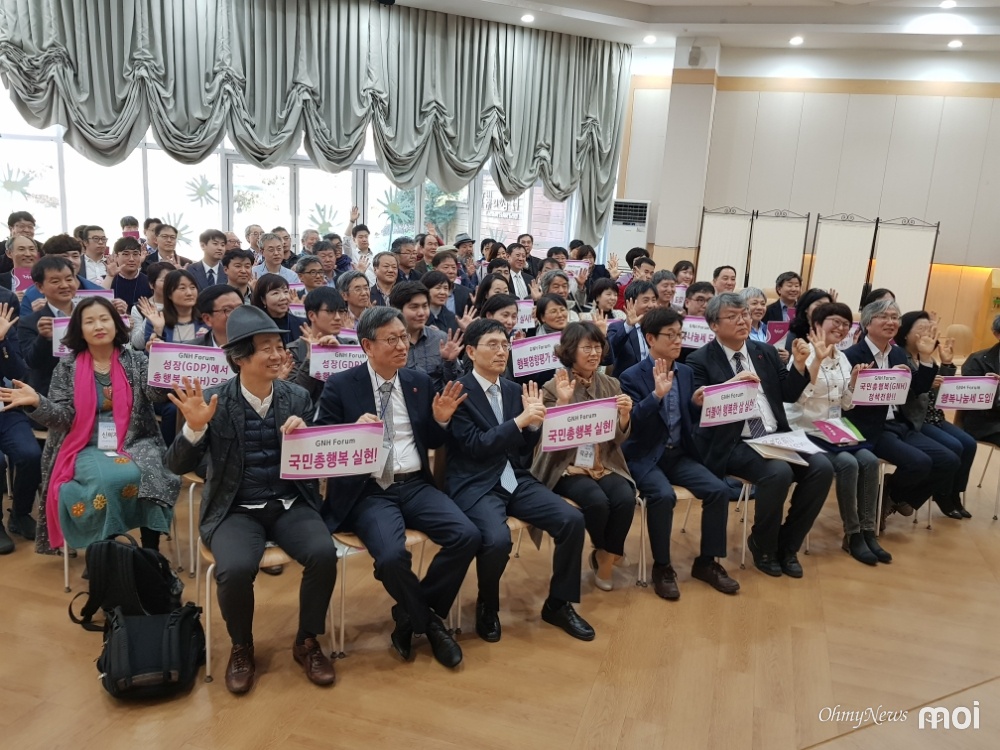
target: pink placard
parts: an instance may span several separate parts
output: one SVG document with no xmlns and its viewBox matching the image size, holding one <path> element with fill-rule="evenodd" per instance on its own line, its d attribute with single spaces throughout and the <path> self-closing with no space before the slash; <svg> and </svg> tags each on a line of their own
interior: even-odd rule
<svg viewBox="0 0 1000 750">
<path fill-rule="evenodd" d="M 307 427 L 301 428 L 284 436 L 282 441 L 281 464 L 281 477 L 285 479 L 307 479 L 364 474 L 370 474 L 383 464 L 384 456 L 383 437 L 384 423 L 373 423 Z"/>
<path fill-rule="evenodd" d="M 512 341 L 513 372 L 514 376 L 522 376 L 556 369 L 560 364 L 554 353 L 554 349 L 561 339 L 561 332 L 549 334 Z"/>
<path fill-rule="evenodd" d="M 938 408 L 961 410 L 983 410 L 992 408 L 997 395 L 997 390 L 1000 380 L 986 376 L 945 376 L 937 395 L 936 404 Z"/>
<path fill-rule="evenodd" d="M 606 442 L 614 438 L 617 422 L 617 399 L 612 397 L 604 399 L 594 400 L 573 404 L 548 408 L 542 428 L 541 448 L 543 452 L 559 451 L 584 445 Z"/>
<path fill-rule="evenodd" d="M 869 369 L 863 370 L 858 373 L 852 399 L 852 404 L 859 405 L 900 405 L 906 402 L 908 392 L 912 379 L 912 374 L 909 368 L 901 369 Z"/>
<path fill-rule="evenodd" d="M 704 387 L 704 400 L 701 411 L 700 426 L 707 427 L 743 421 L 754 416 L 758 416 L 756 403 L 758 392 L 758 385 L 755 381 L 746 380 Z"/>
</svg>

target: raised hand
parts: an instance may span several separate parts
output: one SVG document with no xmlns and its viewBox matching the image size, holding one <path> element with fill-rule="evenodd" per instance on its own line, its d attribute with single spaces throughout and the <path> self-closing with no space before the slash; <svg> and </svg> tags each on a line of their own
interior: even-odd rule
<svg viewBox="0 0 1000 750">
<path fill-rule="evenodd" d="M 112 254 L 105 259 L 105 263 L 107 276 L 113 278 L 118 275 L 120 268 L 116 256 Z"/>
<path fill-rule="evenodd" d="M 572 403 L 576 385 L 575 379 L 570 380 L 568 372 L 564 369 L 556 370 L 555 381 L 556 381 L 557 401 L 558 405 L 567 405 Z"/>
<path fill-rule="evenodd" d="M 608 328 L 608 320 L 601 312 L 595 312 L 596 317 L 592 317 L 591 321 L 606 337 Z"/>
<path fill-rule="evenodd" d="M 654 383 L 654 392 L 657 398 L 661 399 L 669 393 L 672 388 L 674 377 L 674 373 L 665 360 L 661 359 L 656 359 L 654 363 L 653 373 Z"/>
<path fill-rule="evenodd" d="M 12 380 L 14 388 L 8 388 L 0 387 L 0 401 L 9 408 L 23 407 L 32 408 L 39 406 L 39 394 L 29 385 L 18 380 Z"/>
<path fill-rule="evenodd" d="M 283 361 L 278 371 L 278 378 L 285 381 L 290 375 L 294 368 L 294 358 L 289 350 L 285 350 Z"/>
<path fill-rule="evenodd" d="M 355 269 L 363 274 L 368 268 L 369 264 L 369 259 L 367 255 L 358 259 L 355 263 Z"/>
<path fill-rule="evenodd" d="M 0 341 L 4 340 L 8 332 L 18 321 L 18 317 L 13 317 L 15 312 L 14 308 L 3 302 L 0 306 Z"/>
<path fill-rule="evenodd" d="M 214 393 L 209 402 L 205 402 L 201 382 L 196 380 L 192 383 L 191 378 L 183 377 L 181 385 L 174 385 L 174 393 L 168 393 L 168 399 L 174 404 L 184 417 L 185 421 L 190 429 L 196 433 L 206 428 L 216 411 L 218 403 L 218 395 Z"/>
<path fill-rule="evenodd" d="M 445 361 L 454 361 L 458 358 L 462 351 L 461 340 L 462 342 L 462 335 L 461 331 L 452 331 L 447 334 L 447 338 L 440 343 L 439 349 L 441 358 Z"/>
<path fill-rule="evenodd" d="M 530 285 L 529 291 L 532 299 L 536 301 L 542 296 L 542 292 L 537 279 L 533 279 Z"/>
<path fill-rule="evenodd" d="M 473 321 L 479 317 L 472 307 L 468 306 L 461 317 L 457 318 L 457 320 L 460 330 L 464 331 Z"/>
<path fill-rule="evenodd" d="M 938 349 L 940 358 L 942 364 L 952 364 L 954 355 L 954 338 L 945 338 L 940 340 Z"/>
<path fill-rule="evenodd" d="M 359 207 L 355 205 L 352 208 L 350 212 L 350 223 L 355 224 L 360 216 L 360 212 Z"/>
<path fill-rule="evenodd" d="M 837 302 L 838 298 L 838 293 L 836 289 L 830 288 L 828 291 L 832 302 Z"/>
<path fill-rule="evenodd" d="M 812 330 L 808 335 L 808 339 L 814 348 L 816 356 L 813 361 L 821 361 L 834 356 L 836 350 L 835 345 L 826 343 L 825 336 L 821 333 Z"/>
<path fill-rule="evenodd" d="M 543 401 L 536 381 L 530 381 L 522 385 L 522 405 L 526 409 L 533 404 L 538 405 L 543 405 Z"/>
<path fill-rule="evenodd" d="M 128 307 L 127 303 L 123 299 L 116 298 L 111 301 L 118 314 L 123 316 L 128 314 Z"/>
<path fill-rule="evenodd" d="M 614 253 L 609 254 L 607 269 L 611 278 L 616 281 L 620 277 L 619 262 L 618 256 Z"/>
<path fill-rule="evenodd" d="M 938 328 L 936 324 L 932 324 L 928 333 L 921 336 L 917 342 L 917 349 L 921 357 L 930 357 L 937 346 L 937 336 Z"/>
<path fill-rule="evenodd" d="M 642 316 L 636 312 L 636 304 L 635 300 L 626 300 L 625 304 L 626 324 L 632 327 L 634 327 L 641 322 Z"/>
<path fill-rule="evenodd" d="M 800 373 L 804 373 L 805 369 L 805 363 L 811 353 L 808 343 L 803 339 L 794 339 L 793 344 L 792 356 L 794 366 Z"/>
<path fill-rule="evenodd" d="M 441 393 L 435 395 L 432 404 L 433 415 L 436 422 L 445 423 L 450 421 L 455 412 L 462 402 L 468 397 L 468 393 L 462 393 L 463 387 L 461 383 L 457 381 L 450 381 L 444 388 Z"/>
<path fill-rule="evenodd" d="M 576 274 L 576 281 L 579 287 L 583 287 L 590 273 L 589 267 L 582 267 Z"/>
<path fill-rule="evenodd" d="M 152 324 L 154 332 L 159 336 L 162 335 L 165 325 L 165 321 L 162 311 L 158 310 L 153 302 L 148 298 L 143 297 L 138 300 L 137 304 L 142 315 Z"/>
<path fill-rule="evenodd" d="M 310 344 L 317 343 L 317 336 L 314 334 L 310 325 L 305 323 L 300 326 L 300 337 Z"/>
</svg>

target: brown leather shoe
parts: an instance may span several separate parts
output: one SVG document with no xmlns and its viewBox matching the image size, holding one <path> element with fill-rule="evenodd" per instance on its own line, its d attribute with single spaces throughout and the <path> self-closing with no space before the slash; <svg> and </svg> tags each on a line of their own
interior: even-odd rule
<svg viewBox="0 0 1000 750">
<path fill-rule="evenodd" d="M 255 672 L 254 649 L 253 645 L 233 645 L 232 650 L 225 677 L 226 687 L 231 693 L 240 694 L 248 692 L 253 684 Z"/>
<path fill-rule="evenodd" d="M 297 663 L 303 666 L 306 675 L 312 683 L 321 686 L 332 685 L 335 681 L 335 669 L 333 663 L 323 652 L 319 644 L 315 638 L 306 638 L 304 645 L 293 644 L 293 657 Z"/>
<path fill-rule="evenodd" d="M 677 584 L 675 572 L 671 565 L 666 565 L 662 566 L 654 564 L 652 571 L 652 577 L 654 589 L 657 595 L 668 600 L 678 600 L 680 596 L 679 588 Z"/>
<path fill-rule="evenodd" d="M 715 561 L 708 563 L 699 563 L 696 561 L 693 566 L 691 573 L 692 577 L 707 583 L 720 592 L 727 594 L 736 594 L 740 588 L 740 584 L 735 580 L 728 576 L 727 572 L 722 565 Z"/>
</svg>

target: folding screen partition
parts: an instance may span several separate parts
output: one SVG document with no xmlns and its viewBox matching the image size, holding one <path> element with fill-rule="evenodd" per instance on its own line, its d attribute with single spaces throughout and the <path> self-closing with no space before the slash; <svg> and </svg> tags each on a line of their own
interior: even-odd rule
<svg viewBox="0 0 1000 750">
<path fill-rule="evenodd" d="M 764 212 L 755 212 L 751 227 L 749 270 L 745 286 L 757 287 L 770 294 L 778 275 L 786 271 L 802 272 L 810 214 L 803 215 L 778 209 Z M 743 282 L 738 275 L 738 281 Z"/>
<path fill-rule="evenodd" d="M 934 256 L 939 229 L 939 225 L 912 218 L 899 218 L 890 220 L 879 220 L 875 244 L 875 266 L 871 284 L 873 288 L 887 288 L 892 290 L 902 312 L 923 309 L 931 266 Z"/>
<path fill-rule="evenodd" d="M 752 213 L 736 207 L 725 207 L 703 211 L 703 217 L 696 273 L 696 278 L 700 281 L 710 281 L 715 268 L 722 265 L 728 265 L 736 268 L 737 286 L 745 278 L 750 241 Z"/>
<path fill-rule="evenodd" d="M 872 260 L 877 220 L 870 220 L 854 214 L 836 214 L 818 217 L 813 247 L 813 262 L 808 286 L 837 290 L 839 300 L 854 309 L 858 308 L 869 274 L 869 268 Z"/>
</svg>

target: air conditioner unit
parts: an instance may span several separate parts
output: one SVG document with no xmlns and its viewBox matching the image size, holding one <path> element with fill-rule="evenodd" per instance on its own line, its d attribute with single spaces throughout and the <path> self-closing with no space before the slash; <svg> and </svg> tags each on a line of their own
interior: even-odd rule
<svg viewBox="0 0 1000 750">
<path fill-rule="evenodd" d="M 647 234 L 650 201 L 614 200 L 611 226 L 606 239 L 606 246 L 608 254 L 615 253 L 623 264 L 626 252 L 633 247 L 646 247 L 648 239 Z"/>
</svg>

